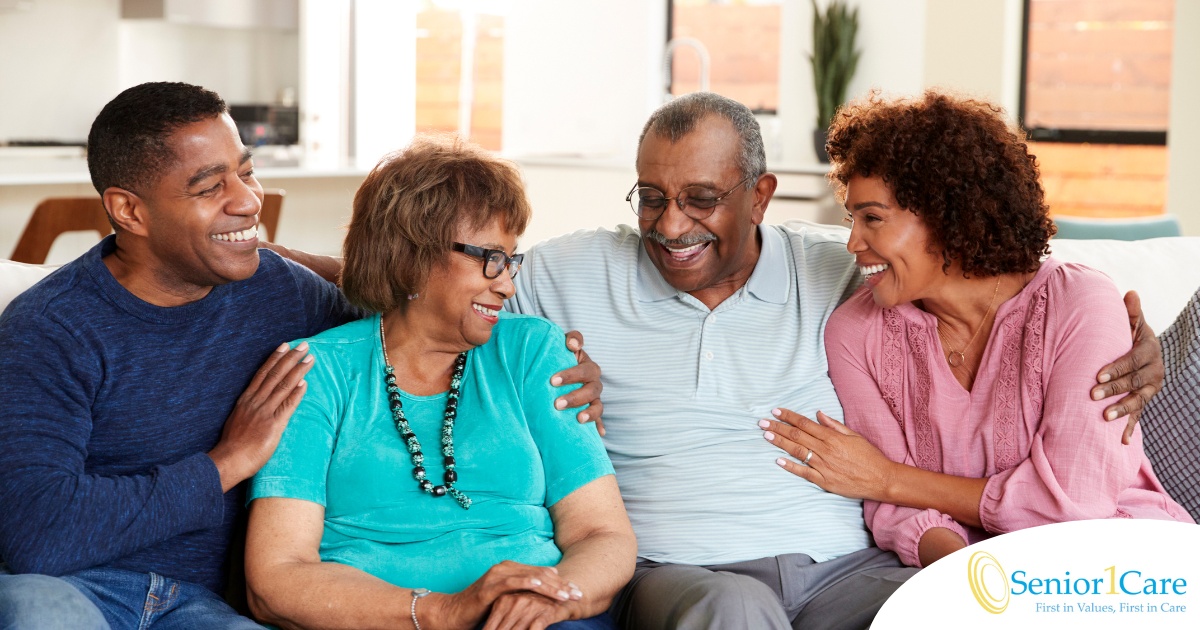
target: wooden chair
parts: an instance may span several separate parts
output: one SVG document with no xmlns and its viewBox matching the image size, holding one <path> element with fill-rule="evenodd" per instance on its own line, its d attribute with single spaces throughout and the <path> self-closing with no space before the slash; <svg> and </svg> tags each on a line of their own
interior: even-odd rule
<svg viewBox="0 0 1200 630">
<path fill-rule="evenodd" d="M 276 231 L 280 216 L 282 204 L 286 191 L 282 189 L 265 189 L 263 202 L 259 217 L 260 227 L 265 231 L 265 235 L 260 235 L 260 240 L 275 242 Z"/>
<path fill-rule="evenodd" d="M 89 197 L 69 197 L 45 199 L 37 205 L 31 217 L 19 239 L 11 259 L 18 262 L 34 264 L 44 264 L 53 243 L 62 233 L 78 231 L 95 231 L 100 239 L 113 231 L 106 212 L 99 195 Z"/>
<path fill-rule="evenodd" d="M 11 259 L 18 262 L 34 264 L 44 264 L 54 242 L 63 233 L 79 231 L 95 231 L 100 239 L 112 232 L 106 211 L 99 196 L 50 198 L 38 204 L 18 241 Z M 273 240 L 275 236 L 285 191 L 276 189 L 264 191 L 264 199 L 259 218 L 260 224 L 265 233 L 264 240 Z"/>
</svg>

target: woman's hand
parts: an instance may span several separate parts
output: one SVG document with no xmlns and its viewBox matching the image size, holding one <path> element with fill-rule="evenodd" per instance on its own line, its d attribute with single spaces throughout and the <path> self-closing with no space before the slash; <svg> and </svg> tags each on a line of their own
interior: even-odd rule
<svg viewBox="0 0 1200 630">
<path fill-rule="evenodd" d="M 494 604 L 504 595 L 522 593 L 535 594 L 553 602 L 564 603 L 581 599 L 582 595 L 578 587 L 559 575 L 557 568 L 532 566 L 509 561 L 504 561 L 492 567 L 482 576 L 464 590 L 454 594 L 432 594 L 418 604 L 418 618 L 438 619 L 438 624 L 430 624 L 430 627 L 475 628 L 487 617 Z M 422 613 L 423 608 L 429 612 Z"/>
<path fill-rule="evenodd" d="M 582 424 L 593 420 L 600 435 L 606 435 L 602 418 L 603 404 L 600 398 L 603 387 L 600 379 L 601 371 L 598 365 L 592 361 L 583 348 L 583 338 L 581 333 L 573 330 L 566 333 L 566 346 L 576 357 L 578 364 L 554 375 L 551 379 L 551 384 L 557 387 L 570 384 L 581 383 L 581 387 L 558 398 L 555 402 L 556 409 L 563 409 L 587 405 L 576 417 Z"/>
<path fill-rule="evenodd" d="M 818 424 L 806 417 L 785 409 L 772 410 L 775 420 L 762 420 L 759 424 L 764 430 L 764 437 L 802 463 L 779 457 L 777 463 L 786 470 L 815 484 L 825 490 L 842 496 L 887 502 L 887 493 L 896 465 L 863 437 L 822 412 L 817 412 Z"/>
<path fill-rule="evenodd" d="M 495 601 L 482 630 L 543 630 L 554 623 L 578 617 L 574 616 L 572 603 L 552 600 L 537 594 L 526 592 L 504 594 Z"/>
</svg>

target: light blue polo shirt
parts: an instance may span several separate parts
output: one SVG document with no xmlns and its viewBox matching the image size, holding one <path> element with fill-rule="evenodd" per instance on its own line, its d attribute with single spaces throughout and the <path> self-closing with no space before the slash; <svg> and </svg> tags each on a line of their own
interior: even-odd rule
<svg viewBox="0 0 1200 630">
<path fill-rule="evenodd" d="M 580 231 L 535 245 L 527 253 L 509 309 L 545 317 L 565 328 L 582 331 L 588 352 L 603 369 L 605 442 L 639 543 L 639 555 L 656 561 L 704 565 L 734 562 L 800 552 L 822 562 L 869 546 L 860 502 L 830 494 L 778 467 L 773 461 L 782 453 L 764 439 L 757 422 L 781 405 L 813 418 L 819 409 L 840 420 L 842 411 L 828 374 L 823 338 L 826 319 L 858 282 L 853 257 L 846 251 L 844 236 L 761 225 L 762 251 L 751 277 L 740 290 L 712 310 L 690 295 L 673 289 L 649 260 L 636 229 L 625 225 L 615 230 Z"/>
</svg>

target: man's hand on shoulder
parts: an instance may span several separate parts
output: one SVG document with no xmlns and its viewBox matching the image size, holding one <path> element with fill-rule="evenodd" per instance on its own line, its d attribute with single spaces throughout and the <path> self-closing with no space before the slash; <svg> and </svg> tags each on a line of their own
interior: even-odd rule
<svg viewBox="0 0 1200 630">
<path fill-rule="evenodd" d="M 1095 401 L 1113 396 L 1124 395 L 1120 400 L 1105 408 L 1104 415 L 1106 422 L 1127 417 L 1127 424 L 1122 440 L 1124 444 L 1128 444 L 1145 405 L 1162 387 L 1165 376 L 1161 345 L 1151 329 L 1145 323 L 1138 294 L 1132 291 L 1125 295 L 1124 300 L 1128 312 L 1133 340 L 1133 346 L 1130 352 L 1102 368 L 1097 376 L 1098 385 L 1092 389 L 1091 396 Z"/>
<path fill-rule="evenodd" d="M 273 455 L 288 421 L 300 402 L 306 390 L 305 375 L 313 365 L 313 358 L 307 354 L 308 344 L 303 342 L 290 351 L 285 343 L 271 354 L 255 375 L 247 388 L 239 397 L 233 411 L 226 421 L 220 441 L 208 454 L 213 460 L 219 472 L 223 491 L 227 492 L 242 481 L 254 475 Z"/>
<path fill-rule="evenodd" d="M 581 333 L 573 330 L 566 333 L 566 346 L 576 357 L 578 365 L 555 374 L 550 380 L 555 387 L 579 383 L 581 387 L 556 399 L 555 406 L 559 410 L 586 405 L 584 409 L 577 414 L 577 418 L 580 423 L 595 422 L 600 436 L 606 435 L 602 418 L 603 404 L 600 398 L 603 387 L 600 379 L 601 373 L 600 367 L 592 360 L 583 349 L 583 338 Z"/>
</svg>

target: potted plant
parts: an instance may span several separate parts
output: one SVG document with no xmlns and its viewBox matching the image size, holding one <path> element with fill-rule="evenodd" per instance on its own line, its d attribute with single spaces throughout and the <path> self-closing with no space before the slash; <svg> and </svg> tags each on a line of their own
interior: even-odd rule
<svg viewBox="0 0 1200 630">
<path fill-rule="evenodd" d="M 828 162 L 828 157 L 825 148 L 828 127 L 837 109 L 845 100 L 848 85 L 855 72 L 861 51 L 854 48 L 858 27 L 858 7 L 852 9 L 842 0 L 831 0 L 823 14 L 816 4 L 816 0 L 812 0 L 813 14 L 813 53 L 809 56 L 812 66 L 815 92 L 817 103 L 817 124 L 814 133 L 814 148 L 819 161 Z"/>
</svg>

